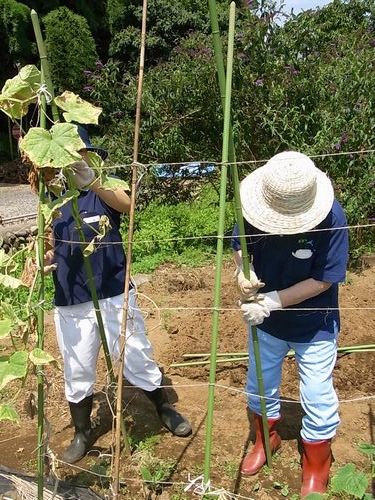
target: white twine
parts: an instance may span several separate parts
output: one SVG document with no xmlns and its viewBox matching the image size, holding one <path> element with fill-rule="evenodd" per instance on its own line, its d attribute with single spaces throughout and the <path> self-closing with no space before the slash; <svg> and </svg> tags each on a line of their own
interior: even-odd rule
<svg viewBox="0 0 375 500">
<path fill-rule="evenodd" d="M 228 166 L 245 165 L 256 165 L 262 163 L 267 163 L 270 159 L 252 160 L 247 160 L 232 162 L 224 162 L 212 160 L 196 160 L 193 159 L 180 162 L 153 162 L 141 164 L 144 168 L 150 169 L 154 167 L 167 166 L 167 167 L 174 166 L 186 166 L 192 163 L 199 164 L 200 167 L 208 164 L 218 166 L 224 165 Z M 366 149 L 362 150 L 357 150 L 311 155 L 306 155 L 311 159 L 315 159 L 333 157 L 337 157 L 357 155 L 371 154 L 375 153 L 375 149 Z M 134 163 L 126 163 L 124 164 L 106 166 L 102 168 L 109 169 L 122 169 L 131 167 Z M 183 177 L 178 180 L 184 180 L 188 179 L 188 175 L 186 178 Z M 273 161 L 280 161 L 282 160 L 276 159 Z"/>
<path fill-rule="evenodd" d="M 42 104 L 41 103 L 41 97 L 42 95 L 45 97 L 47 105 L 51 103 L 53 99 L 52 95 L 48 90 L 48 88 L 46 84 L 44 82 L 39 88 L 37 91 L 38 99 L 38 105 Z"/>
</svg>

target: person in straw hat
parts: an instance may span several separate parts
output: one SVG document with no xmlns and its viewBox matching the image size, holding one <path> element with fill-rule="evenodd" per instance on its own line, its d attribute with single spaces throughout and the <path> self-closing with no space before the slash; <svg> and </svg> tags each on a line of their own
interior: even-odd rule
<svg viewBox="0 0 375 500">
<path fill-rule="evenodd" d="M 281 439 L 275 428 L 280 419 L 279 388 L 284 357 L 290 349 L 294 350 L 299 373 L 301 402 L 305 415 L 302 420 L 301 438 L 303 447 L 302 464 L 302 498 L 313 492 L 322 493 L 326 490 L 332 458 L 331 441 L 339 424 L 338 401 L 333 385 L 332 374 L 337 354 L 337 339 L 340 326 L 338 306 L 338 286 L 345 278 L 348 255 L 348 235 L 346 219 L 342 208 L 335 198 L 331 180 L 305 155 L 291 150 L 276 155 L 241 181 L 240 192 L 247 246 L 252 258 L 250 280 L 245 278 L 242 268 L 242 260 L 237 226 L 233 233 L 232 246 L 237 267 L 236 278 L 241 297 L 241 310 L 246 323 L 257 326 L 264 381 L 271 449 L 273 453 L 281 446 Z M 241 472 L 245 475 L 254 475 L 266 462 L 262 433 L 261 411 L 251 335 L 249 345 L 249 366 L 246 390 L 249 395 L 248 404 L 255 417 L 255 445 L 242 461 Z"/>
</svg>

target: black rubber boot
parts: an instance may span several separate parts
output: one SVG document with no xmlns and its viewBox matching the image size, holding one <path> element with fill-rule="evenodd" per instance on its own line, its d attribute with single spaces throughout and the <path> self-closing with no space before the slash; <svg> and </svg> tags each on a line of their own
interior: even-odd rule
<svg viewBox="0 0 375 500">
<path fill-rule="evenodd" d="M 79 403 L 73 403 L 69 402 L 70 412 L 75 428 L 75 434 L 73 440 L 64 452 L 62 458 L 62 460 L 68 463 L 74 463 L 84 457 L 91 444 L 90 442 L 92 437 L 91 421 L 90 419 L 93 402 L 93 394 L 81 400 Z"/>
<path fill-rule="evenodd" d="M 166 392 L 162 388 L 158 388 L 153 391 L 143 391 L 148 398 L 154 403 L 158 414 L 165 427 L 173 434 L 180 437 L 185 437 L 191 434 L 192 430 L 191 426 L 187 419 L 178 412 L 169 401 Z"/>
</svg>

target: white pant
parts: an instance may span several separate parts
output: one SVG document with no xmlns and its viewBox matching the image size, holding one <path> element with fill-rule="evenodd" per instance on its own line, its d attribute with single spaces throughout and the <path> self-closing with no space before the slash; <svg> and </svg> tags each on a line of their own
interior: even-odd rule
<svg viewBox="0 0 375 500">
<path fill-rule="evenodd" d="M 58 342 L 64 363 L 65 394 L 68 401 L 77 403 L 86 397 L 92 394 L 96 378 L 96 367 L 101 341 L 93 303 L 92 301 L 70 306 L 56 306 L 54 317 Z M 146 335 L 145 323 L 142 315 L 136 304 L 135 290 L 129 290 L 129 300 L 124 368 L 124 376 L 131 384 L 150 392 L 160 386 L 162 377 L 160 370 L 153 359 L 152 347 Z M 113 360 L 119 359 L 122 310 L 125 296 L 122 294 L 111 298 L 99 300 L 100 309 L 102 317 L 109 350 Z"/>
</svg>

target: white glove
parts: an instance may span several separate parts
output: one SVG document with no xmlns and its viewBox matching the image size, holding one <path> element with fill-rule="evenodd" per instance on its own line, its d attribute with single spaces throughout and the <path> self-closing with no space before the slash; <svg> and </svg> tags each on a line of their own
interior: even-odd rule
<svg viewBox="0 0 375 500">
<path fill-rule="evenodd" d="M 247 279 L 244 274 L 242 267 L 237 267 L 235 274 L 235 277 L 237 282 L 237 286 L 241 295 L 241 301 L 247 301 L 253 298 L 261 287 L 263 287 L 265 284 L 259 280 L 256 274 L 252 265 L 250 265 L 250 279 Z"/>
<path fill-rule="evenodd" d="M 279 295 L 277 291 L 271 291 L 271 292 L 255 295 L 253 302 L 242 303 L 241 308 L 245 322 L 247 322 L 251 325 L 258 325 L 262 323 L 266 317 L 269 317 L 272 311 L 282 309 L 282 304 Z"/>
<path fill-rule="evenodd" d="M 83 160 L 71 164 L 71 166 L 73 173 L 72 177 L 74 184 L 77 189 L 82 189 L 88 186 L 94 181 L 96 176 L 94 170 Z"/>
</svg>

